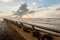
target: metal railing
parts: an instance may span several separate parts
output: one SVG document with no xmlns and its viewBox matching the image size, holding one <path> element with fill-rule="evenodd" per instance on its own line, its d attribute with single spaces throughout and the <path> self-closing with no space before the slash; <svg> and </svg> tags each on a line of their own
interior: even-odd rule
<svg viewBox="0 0 60 40">
<path fill-rule="evenodd" d="M 29 33 L 31 31 L 33 31 L 33 36 L 37 38 L 39 39 L 37 40 L 40 40 L 40 36 L 39 32 L 44 32 L 48 34 L 43 35 L 42 40 L 46 39 L 49 40 L 47 39 L 52 40 L 53 40 L 52 34 L 53 35 L 59 37 L 60 37 L 60 31 L 52 30 L 54 29 L 45 28 L 42 26 L 35 25 L 30 23 L 22 22 L 15 21 L 6 19 L 4 19 L 5 21 L 10 22 L 16 25 L 20 28 L 24 27 L 23 28 L 23 31 Z M 30 25 L 27 27 L 23 24 Z M 29 27 L 30 26 L 32 27 Z"/>
</svg>

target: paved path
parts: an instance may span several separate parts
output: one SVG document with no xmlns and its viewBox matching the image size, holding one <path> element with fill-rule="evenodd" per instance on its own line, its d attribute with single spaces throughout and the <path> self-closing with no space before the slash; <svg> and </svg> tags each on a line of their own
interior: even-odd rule
<svg viewBox="0 0 60 40">
<path fill-rule="evenodd" d="M 4 21 L 3 21 L 1 22 L 0 23 L 0 40 L 26 40 L 20 35 L 19 34 L 19 33 L 8 25 L 9 24 Z"/>
</svg>

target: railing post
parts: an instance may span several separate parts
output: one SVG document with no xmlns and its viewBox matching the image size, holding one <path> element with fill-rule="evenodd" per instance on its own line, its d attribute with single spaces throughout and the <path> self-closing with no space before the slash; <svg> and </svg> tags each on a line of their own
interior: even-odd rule
<svg viewBox="0 0 60 40">
<path fill-rule="evenodd" d="M 41 36 L 39 31 L 34 28 L 36 26 L 32 25 L 33 31 L 34 29 L 33 33 L 33 37 L 35 37 L 39 40 L 40 40 L 40 36 Z"/>
<path fill-rule="evenodd" d="M 53 40 L 53 38 L 51 34 L 44 34 L 42 38 L 42 40 L 46 40 L 44 39 L 49 40 Z"/>
</svg>

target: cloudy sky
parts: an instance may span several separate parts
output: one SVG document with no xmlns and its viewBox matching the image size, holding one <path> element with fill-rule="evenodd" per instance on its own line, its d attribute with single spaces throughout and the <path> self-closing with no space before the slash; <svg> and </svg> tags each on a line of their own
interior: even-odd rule
<svg viewBox="0 0 60 40">
<path fill-rule="evenodd" d="M 26 2 L 27 6 L 28 9 L 29 7 L 29 10 L 33 10 L 37 12 L 34 13 L 25 15 L 22 17 L 28 17 L 26 16 L 30 17 L 34 17 L 31 15 L 35 15 L 35 17 L 40 17 L 41 14 L 42 15 L 47 16 L 47 14 L 49 15 L 54 14 L 54 12 L 57 10 L 54 8 L 60 8 L 60 0 L 0 0 L 0 14 L 6 12 L 10 12 L 18 10 L 18 8 L 19 8 L 21 3 L 24 2 Z M 47 13 L 49 12 L 50 13 L 51 11 L 51 14 L 49 14 Z M 59 13 L 58 10 L 57 12 Z M 38 14 L 37 15 L 37 13 L 38 13 Z M 44 16 L 41 16 L 42 17 Z"/>
<path fill-rule="evenodd" d="M 7 12 L 12 11 L 12 8 L 19 5 L 21 2 L 25 2 L 30 6 L 39 6 L 48 7 L 56 4 L 60 4 L 60 0 L 0 0 L 0 11 L 3 12 Z"/>
</svg>

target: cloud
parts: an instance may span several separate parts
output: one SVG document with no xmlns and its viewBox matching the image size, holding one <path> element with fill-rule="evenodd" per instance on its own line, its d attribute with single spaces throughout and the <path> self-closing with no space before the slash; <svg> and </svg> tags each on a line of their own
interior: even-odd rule
<svg viewBox="0 0 60 40">
<path fill-rule="evenodd" d="M 36 9 L 29 14 L 28 12 L 28 14 L 23 16 L 23 18 L 43 18 L 44 16 L 46 17 L 46 15 L 43 14 L 47 13 L 49 12 L 44 8 L 42 7 L 43 8 L 39 8 L 37 7 Z M 44 15 L 43 17 L 42 15 L 43 15 Z"/>
<path fill-rule="evenodd" d="M 9 3 L 13 1 L 14 0 L 1 0 L 2 2 Z"/>
<path fill-rule="evenodd" d="M 36 5 L 35 1 L 32 5 Z"/>
<path fill-rule="evenodd" d="M 38 7 L 36 11 L 35 12 L 35 13 L 24 15 L 23 18 L 60 18 L 60 4 L 58 5 L 59 4 L 51 6 L 50 7 L 44 8 L 43 7 L 39 9 Z M 48 9 L 48 10 L 47 11 L 47 9 Z"/>
<path fill-rule="evenodd" d="M 24 2 L 20 3 L 17 7 L 16 5 L 17 12 L 16 10 L 17 14 L 16 12 L 17 15 L 22 15 L 23 18 L 60 18 L 60 4 L 56 4 L 49 7 L 42 7 L 44 6 L 38 7 L 39 6 L 35 7 L 28 7 L 28 5 Z"/>
<path fill-rule="evenodd" d="M 21 16 L 27 14 L 27 13 L 29 9 L 27 8 L 27 4 L 25 2 L 21 2 L 20 6 L 16 12 L 15 15 L 20 15 Z"/>
<path fill-rule="evenodd" d="M 7 18 L 14 14 L 13 13 L 0 13 L 0 18 L 5 18 L 6 16 Z M 7 16 L 9 16 L 7 17 Z"/>
<path fill-rule="evenodd" d="M 59 7 L 60 9 L 60 4 L 58 5 L 54 5 L 50 7 L 52 8 L 48 11 L 49 12 L 44 15 L 47 15 L 48 18 L 60 18 L 60 11 Z"/>
<path fill-rule="evenodd" d="M 28 6 L 28 3 L 22 2 L 16 6 L 12 8 L 15 12 L 15 15 L 19 15 L 22 16 L 28 14 L 33 14 L 37 11 L 38 12 L 39 10 L 40 12 L 42 7 L 32 7 Z"/>
<path fill-rule="evenodd" d="M 38 0 L 41 1 L 43 0 Z"/>
</svg>

